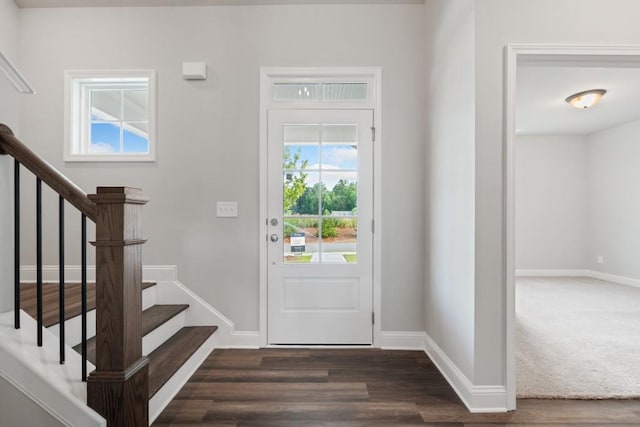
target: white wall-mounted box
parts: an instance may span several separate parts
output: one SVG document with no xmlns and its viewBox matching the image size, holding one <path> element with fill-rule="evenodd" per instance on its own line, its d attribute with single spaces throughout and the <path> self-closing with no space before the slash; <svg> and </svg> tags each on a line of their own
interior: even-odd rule
<svg viewBox="0 0 640 427">
<path fill-rule="evenodd" d="M 182 74 L 184 80 L 205 80 L 207 77 L 207 67 L 205 62 L 183 62 L 182 67 Z"/>
</svg>

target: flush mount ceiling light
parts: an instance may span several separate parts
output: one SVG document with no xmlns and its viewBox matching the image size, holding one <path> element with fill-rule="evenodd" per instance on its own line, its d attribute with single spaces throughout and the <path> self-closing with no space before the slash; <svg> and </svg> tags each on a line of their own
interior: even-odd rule
<svg viewBox="0 0 640 427">
<path fill-rule="evenodd" d="M 580 109 L 586 109 L 591 107 L 597 104 L 606 92 L 606 90 L 602 89 L 593 89 L 574 94 L 566 98 L 566 102 L 570 104 L 574 107 Z"/>
<path fill-rule="evenodd" d="M 25 94 L 35 94 L 35 91 L 18 71 L 4 55 L 0 51 L 0 69 L 5 73 L 7 77 L 19 92 Z"/>
</svg>

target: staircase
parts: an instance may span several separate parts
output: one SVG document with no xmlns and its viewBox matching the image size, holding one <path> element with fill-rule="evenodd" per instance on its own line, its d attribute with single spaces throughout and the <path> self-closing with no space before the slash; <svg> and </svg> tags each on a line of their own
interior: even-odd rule
<svg viewBox="0 0 640 427">
<path fill-rule="evenodd" d="M 87 194 L 16 138 L 8 127 L 0 124 L 0 155 L 11 155 L 14 160 L 14 310 L 0 315 L 0 369 L 4 378 L 47 411 L 68 425 L 125 426 L 147 427 L 159 414 L 213 349 L 215 327 L 211 318 L 220 318 L 211 307 L 174 279 L 142 284 L 142 247 L 146 241 L 141 234 L 142 208 L 148 201 L 140 189 L 128 187 L 97 187 L 95 194 Z M 25 168 L 34 174 L 36 187 L 35 209 L 36 219 L 36 275 L 34 284 L 21 284 L 20 235 L 21 223 L 20 168 Z M 43 276 L 43 189 L 58 194 L 58 261 L 58 283 L 45 283 Z M 65 259 L 65 205 L 70 205 L 82 214 L 79 235 L 81 243 L 80 283 L 68 283 Z M 95 222 L 95 238 L 90 242 L 95 248 L 95 284 L 88 284 L 87 247 L 90 239 L 87 233 L 87 221 Z M 225 321 L 222 330 L 228 331 L 231 324 Z M 75 421 L 81 418 L 91 423 Z"/>
<path fill-rule="evenodd" d="M 166 395 L 173 396 L 178 390 L 174 388 L 166 390 L 167 384 L 200 348 L 204 346 L 216 330 L 218 326 L 186 326 L 186 320 L 189 304 L 156 304 L 156 282 L 144 282 L 142 286 L 143 300 L 142 322 L 143 348 L 142 353 L 149 358 L 149 388 L 150 422 L 160 413 L 156 407 L 161 411 L 164 402 L 155 402 L 154 398 L 161 390 Z M 80 283 L 66 283 L 65 291 L 66 344 L 81 355 L 82 344 L 79 340 L 80 334 L 73 332 L 80 329 Z M 59 292 L 58 283 L 43 283 L 43 322 L 45 327 L 57 335 L 59 318 L 58 304 Z M 21 286 L 21 308 L 32 317 L 36 318 L 36 284 L 24 282 Z M 95 322 L 87 327 L 93 337 L 87 340 L 87 357 L 90 364 L 96 365 L 96 353 Z M 87 297 L 88 319 L 95 319 L 96 297 L 95 283 L 87 283 Z M 184 376 L 177 381 L 180 385 L 189 378 Z"/>
</svg>

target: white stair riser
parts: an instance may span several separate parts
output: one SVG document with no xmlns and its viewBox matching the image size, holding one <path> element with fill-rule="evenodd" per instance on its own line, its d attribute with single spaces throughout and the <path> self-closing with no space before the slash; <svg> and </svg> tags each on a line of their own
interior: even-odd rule
<svg viewBox="0 0 640 427">
<path fill-rule="evenodd" d="M 75 346 L 81 342 L 82 338 L 82 323 L 81 316 L 77 316 L 70 319 L 65 322 L 65 343 L 71 347 Z M 96 335 L 96 309 L 87 312 L 87 339 Z M 48 328 L 46 328 L 57 337 L 59 337 L 59 323 Z"/>
<path fill-rule="evenodd" d="M 143 355 L 147 355 L 157 348 L 186 325 L 186 309 L 167 321 L 143 337 Z"/>
<path fill-rule="evenodd" d="M 142 307 L 143 311 L 157 304 L 157 286 L 152 286 L 143 290 L 142 301 Z"/>
</svg>

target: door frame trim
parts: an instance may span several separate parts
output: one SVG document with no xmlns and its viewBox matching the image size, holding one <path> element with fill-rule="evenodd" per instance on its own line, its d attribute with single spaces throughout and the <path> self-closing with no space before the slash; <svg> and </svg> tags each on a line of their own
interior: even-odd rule
<svg viewBox="0 0 640 427">
<path fill-rule="evenodd" d="M 267 224 L 268 190 L 267 186 L 268 170 L 267 144 L 268 140 L 268 110 L 273 109 L 346 109 L 373 110 L 374 124 L 376 131 L 373 153 L 373 216 L 375 223 L 375 231 L 373 235 L 373 308 L 375 319 L 373 327 L 373 347 L 379 347 L 381 342 L 381 325 L 382 321 L 381 298 L 381 257 L 382 211 L 381 193 L 382 183 L 381 150 L 383 138 L 382 122 L 381 118 L 382 112 L 382 67 L 261 67 L 260 72 L 259 150 L 259 240 L 260 244 L 259 263 L 259 346 L 268 348 L 267 325 L 268 318 L 267 295 L 267 244 L 266 237 L 268 233 Z M 303 104 L 299 103 L 274 103 L 269 95 L 272 82 L 276 80 L 291 80 L 295 79 L 311 81 L 336 78 L 355 79 L 366 79 L 371 86 L 370 99 L 366 101 Z"/>
<path fill-rule="evenodd" d="M 503 158 L 504 172 L 504 214 L 503 231 L 505 252 L 503 262 L 504 268 L 503 275 L 505 290 L 505 322 L 503 330 L 505 347 L 504 352 L 506 362 L 504 368 L 507 410 L 516 410 L 516 343 L 515 282 L 516 269 L 515 256 L 515 199 L 516 195 L 515 180 L 515 131 L 517 73 L 518 63 L 529 63 L 549 65 L 596 66 L 616 65 L 640 67 L 640 45 L 603 45 L 541 44 L 507 44 L 504 49 L 504 115 L 503 128 L 504 154 Z"/>
</svg>

